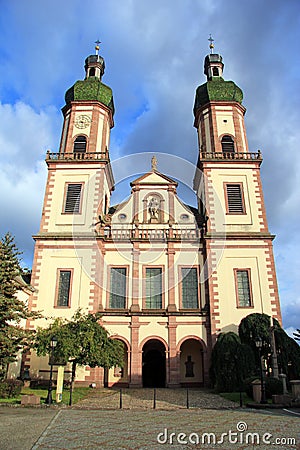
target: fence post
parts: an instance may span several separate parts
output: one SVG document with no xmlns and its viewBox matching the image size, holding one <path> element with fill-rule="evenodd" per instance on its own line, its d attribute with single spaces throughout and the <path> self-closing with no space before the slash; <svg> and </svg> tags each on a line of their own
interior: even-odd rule
<svg viewBox="0 0 300 450">
<path fill-rule="evenodd" d="M 120 403 L 119 408 L 122 409 L 122 389 L 120 389 Z"/>
<path fill-rule="evenodd" d="M 156 409 L 156 388 L 154 388 L 153 397 L 153 409 Z"/>
<path fill-rule="evenodd" d="M 186 408 L 189 409 L 189 390 L 187 387 L 186 394 Z"/>
</svg>

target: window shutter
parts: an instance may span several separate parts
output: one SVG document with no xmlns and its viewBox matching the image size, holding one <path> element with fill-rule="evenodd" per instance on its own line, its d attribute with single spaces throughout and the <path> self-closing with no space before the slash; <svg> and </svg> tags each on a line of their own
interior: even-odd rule
<svg viewBox="0 0 300 450">
<path fill-rule="evenodd" d="M 67 213 L 79 213 L 80 211 L 80 200 L 81 196 L 82 184 L 68 184 L 66 198 L 64 212 Z"/>
<path fill-rule="evenodd" d="M 198 308 L 199 303 L 198 300 L 198 276 L 196 268 L 181 268 L 182 282 L 182 308 Z"/>
<path fill-rule="evenodd" d="M 162 309 L 162 268 L 147 268 L 146 271 L 146 308 L 153 309 Z"/>
<path fill-rule="evenodd" d="M 120 268 L 112 267 L 110 273 L 110 308 L 114 308 L 121 309 L 125 308 L 126 302 L 126 268 Z"/>
<path fill-rule="evenodd" d="M 228 212 L 231 213 L 244 213 L 244 209 L 242 193 L 241 186 L 240 184 L 227 184 L 226 186 L 227 192 L 228 208 Z"/>
<path fill-rule="evenodd" d="M 234 153 L 234 142 L 231 136 L 223 136 L 221 143 L 222 147 L 222 152 L 225 153 Z"/>
<path fill-rule="evenodd" d="M 74 144 L 74 153 L 82 153 L 86 152 L 86 149 L 87 141 L 85 136 L 79 136 L 75 139 Z"/>
</svg>

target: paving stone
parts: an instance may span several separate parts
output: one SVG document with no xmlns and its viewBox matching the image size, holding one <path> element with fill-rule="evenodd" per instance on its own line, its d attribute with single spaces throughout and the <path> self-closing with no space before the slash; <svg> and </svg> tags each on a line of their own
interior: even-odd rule
<svg viewBox="0 0 300 450">
<path fill-rule="evenodd" d="M 123 389 L 123 409 L 119 409 L 119 391 L 110 389 L 91 390 L 89 397 L 70 408 L 0 408 L 1 419 L 0 424 L 0 450 L 88 449 L 139 450 L 178 449 L 246 449 L 265 450 L 278 449 L 291 450 L 300 449 L 300 417 L 284 415 L 282 411 L 269 412 L 264 410 L 255 411 L 241 408 L 237 405 L 205 390 L 189 389 L 190 409 L 186 409 L 186 389 L 156 389 L 157 398 L 156 409 L 153 409 L 153 389 Z M 295 443 L 286 441 L 291 438 L 295 439 Z M 276 444 L 276 439 L 281 439 L 280 444 Z"/>
<path fill-rule="evenodd" d="M 297 449 L 297 444 L 272 445 L 276 438 L 299 438 L 299 419 L 286 416 L 276 416 L 254 412 L 249 412 L 233 410 L 225 410 L 221 411 L 197 409 L 159 410 L 76 410 L 61 410 L 32 450 L 41 449 L 112 449 L 116 450 L 167 449 L 204 449 L 208 448 L 237 449 L 257 449 L 261 450 L 280 449 L 290 450 Z M 208 436 L 203 437 L 205 433 L 213 433 L 210 437 L 210 443 L 208 443 Z M 223 443 L 219 443 L 223 432 L 228 434 L 223 437 Z M 267 437 L 269 444 L 262 442 L 266 437 L 267 432 Z M 252 443 L 252 433 L 256 433 L 254 437 L 254 442 Z M 231 433 L 231 443 L 227 436 Z M 199 444 L 195 445 L 196 439 L 199 439 Z M 213 444 L 213 435 L 217 442 Z M 178 439 L 182 441 L 187 443 L 178 443 Z M 159 436 L 161 444 L 157 441 Z"/>
</svg>

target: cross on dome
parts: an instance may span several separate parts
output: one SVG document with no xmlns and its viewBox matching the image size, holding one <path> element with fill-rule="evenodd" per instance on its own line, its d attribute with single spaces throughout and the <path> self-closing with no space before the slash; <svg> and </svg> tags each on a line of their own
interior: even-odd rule
<svg viewBox="0 0 300 450">
<path fill-rule="evenodd" d="M 101 42 L 98 38 L 97 41 L 95 41 L 96 46 L 95 47 L 96 55 L 100 54 L 99 53 L 100 45 Z"/>
<path fill-rule="evenodd" d="M 214 45 L 214 40 L 211 35 L 211 33 L 208 40 L 210 41 L 209 49 L 210 47 L 211 53 L 213 53 Z"/>
</svg>

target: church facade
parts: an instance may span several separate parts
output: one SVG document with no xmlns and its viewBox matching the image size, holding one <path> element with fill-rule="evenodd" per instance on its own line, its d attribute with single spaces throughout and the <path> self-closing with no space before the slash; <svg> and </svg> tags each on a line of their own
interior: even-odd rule
<svg viewBox="0 0 300 450">
<path fill-rule="evenodd" d="M 47 152 L 48 174 L 40 229 L 36 236 L 32 280 L 35 290 L 30 301 L 30 309 L 42 311 L 45 317 L 71 317 L 80 308 L 86 312 L 102 312 L 101 321 L 112 337 L 124 343 L 124 368 L 103 369 L 79 368 L 75 380 L 82 384 L 159 387 L 200 386 L 209 384 L 210 352 L 220 332 L 236 331 L 242 318 L 253 312 L 264 313 L 281 320 L 271 235 L 268 228 L 260 176 L 261 152 L 249 152 L 244 122 L 245 109 L 242 103 L 243 91 L 233 82 L 223 80 L 223 61 L 220 55 L 212 53 L 205 57 L 204 72 L 208 80 L 197 88 L 194 108 L 195 124 L 198 135 L 198 161 L 193 182 L 198 204 L 197 208 L 184 204 L 177 195 L 177 182 L 159 171 L 159 157 L 149 158 L 149 171 L 131 182 L 131 196 L 118 206 L 111 203 L 114 179 L 110 162 L 110 131 L 113 126 L 114 107 L 112 90 L 102 82 L 105 64 L 96 47 L 96 53 L 85 60 L 85 79 L 77 82 L 65 93 L 64 120 L 59 151 L 55 153 Z M 49 378 L 48 359 L 31 354 L 26 356 L 25 367 L 29 368 L 31 377 Z M 28 323 L 28 327 L 49 325 L 44 319 Z"/>
</svg>

